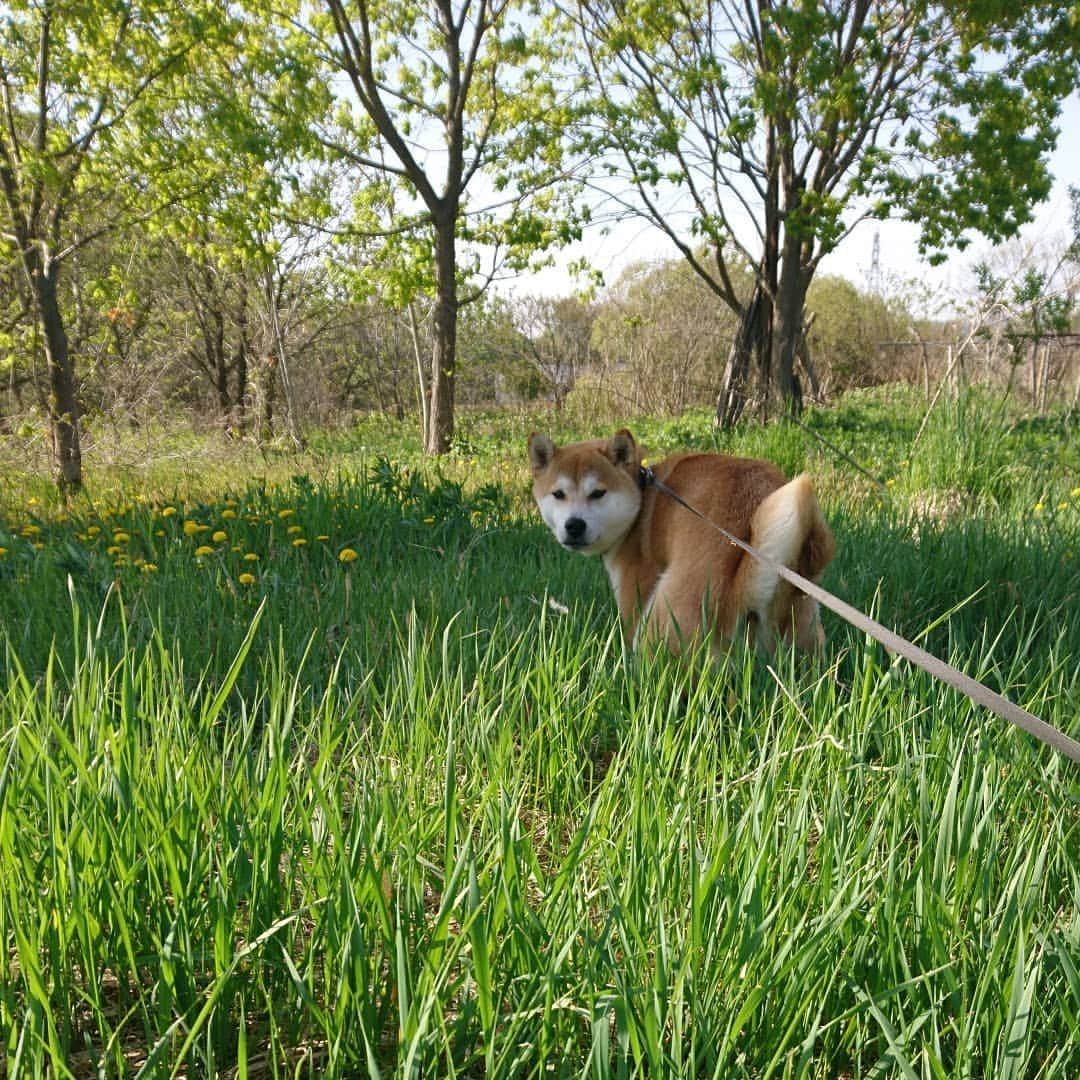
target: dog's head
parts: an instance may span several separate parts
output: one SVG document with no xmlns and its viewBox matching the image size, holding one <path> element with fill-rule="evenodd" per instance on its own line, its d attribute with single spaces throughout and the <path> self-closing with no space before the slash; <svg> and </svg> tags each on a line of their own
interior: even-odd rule
<svg viewBox="0 0 1080 1080">
<path fill-rule="evenodd" d="M 529 458 L 534 478 L 533 493 L 543 518 L 563 547 L 586 554 L 603 553 L 620 543 L 632 526 L 641 507 L 640 466 L 639 452 L 631 432 L 623 429 L 608 440 L 600 440 L 557 447 L 548 436 L 534 433 L 529 438 Z"/>
</svg>

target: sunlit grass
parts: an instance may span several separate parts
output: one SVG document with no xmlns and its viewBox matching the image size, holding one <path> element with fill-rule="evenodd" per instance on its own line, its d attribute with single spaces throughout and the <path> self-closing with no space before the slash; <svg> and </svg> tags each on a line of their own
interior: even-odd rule
<svg viewBox="0 0 1080 1080">
<path fill-rule="evenodd" d="M 830 619 L 824 658 L 732 656 L 720 667 L 625 655 L 600 565 L 561 552 L 529 512 L 520 433 L 537 418 L 516 418 L 505 431 L 480 426 L 438 475 L 393 444 L 289 463 L 220 487 L 116 487 L 64 509 L 10 480 L 0 531 L 0 1021 L 7 1075 L 275 1076 L 442 1075 L 1072 1077 L 1080 1071 L 1080 772 L 1075 767 Z M 801 429 L 746 431 L 724 449 L 766 454 L 819 475 L 841 548 L 825 584 L 1074 736 L 1080 707 L 1080 489 L 1054 466 L 1066 453 L 1053 427 L 1022 434 L 1038 452 L 1011 468 L 951 461 L 944 431 L 911 444 L 920 417 L 851 411 L 807 420 L 883 480 L 851 473 Z M 707 417 L 638 425 L 648 446 L 711 445 Z M 907 459 L 960 497 L 924 505 Z M 963 475 L 987 478 L 994 491 L 956 487 Z"/>
</svg>

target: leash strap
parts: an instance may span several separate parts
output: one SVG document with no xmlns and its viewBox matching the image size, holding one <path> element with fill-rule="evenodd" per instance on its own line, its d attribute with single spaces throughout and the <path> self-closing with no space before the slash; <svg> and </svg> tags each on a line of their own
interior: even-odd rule
<svg viewBox="0 0 1080 1080">
<path fill-rule="evenodd" d="M 653 486 L 710 526 L 729 542 L 746 552 L 783 578 L 889 649 L 966 695 L 972 701 L 1017 726 L 1076 762 L 1080 764 L 1080 743 L 1056 728 L 874 620 L 810 580 L 764 554 L 711 520 L 690 504 L 671 488 L 656 477 L 652 469 L 642 468 L 638 479 L 642 488 Z"/>
</svg>

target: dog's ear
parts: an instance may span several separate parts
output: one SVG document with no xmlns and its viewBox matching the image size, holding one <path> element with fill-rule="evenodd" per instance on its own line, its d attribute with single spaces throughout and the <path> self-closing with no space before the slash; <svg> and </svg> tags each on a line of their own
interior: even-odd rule
<svg viewBox="0 0 1080 1080">
<path fill-rule="evenodd" d="M 534 475 L 539 475 L 548 467 L 554 455 L 556 447 L 552 440 L 546 435 L 534 432 L 529 436 L 528 449 L 530 464 Z"/>
<path fill-rule="evenodd" d="M 623 428 L 609 440 L 606 450 L 606 456 L 617 466 L 629 465 L 635 467 L 639 464 L 637 447 L 634 438 L 629 430 Z"/>
</svg>

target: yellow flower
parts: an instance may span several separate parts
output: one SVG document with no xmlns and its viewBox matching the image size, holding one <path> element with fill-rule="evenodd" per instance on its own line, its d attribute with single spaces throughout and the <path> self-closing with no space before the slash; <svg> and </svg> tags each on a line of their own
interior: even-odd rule
<svg viewBox="0 0 1080 1080">
<path fill-rule="evenodd" d="M 297 547 L 305 546 L 307 544 L 307 540 L 302 537 L 298 537 L 292 541 L 292 546 Z"/>
<path fill-rule="evenodd" d="M 185 535 L 192 536 L 204 531 L 207 527 L 193 520 L 186 520 L 183 524 L 183 531 Z"/>
<path fill-rule="evenodd" d="M 355 561 L 358 557 L 358 553 L 353 548 L 345 547 L 339 554 L 339 560 L 344 563 L 350 563 Z"/>
<path fill-rule="evenodd" d="M 157 564 L 149 562 L 142 562 L 140 569 L 145 573 L 150 573 L 155 571 L 158 569 Z"/>
<path fill-rule="evenodd" d="M 221 530 L 213 532 L 212 539 L 215 543 L 220 543 L 226 541 L 228 538 L 226 531 Z"/>
<path fill-rule="evenodd" d="M 230 508 L 222 511 L 221 515 L 223 519 L 230 520 L 235 520 L 237 516 L 236 511 Z"/>
<path fill-rule="evenodd" d="M 1075 499 L 1080 499 L 1080 487 L 1077 487 L 1071 490 L 1071 497 Z"/>
<path fill-rule="evenodd" d="M 423 520 L 424 524 L 429 525 L 434 524 L 436 519 L 433 517 L 425 517 Z"/>
<path fill-rule="evenodd" d="M 253 574 L 245 572 L 239 575 L 238 580 L 242 585 L 249 585 L 254 583 L 256 579 Z"/>
<path fill-rule="evenodd" d="M 1056 505 L 1056 510 L 1061 511 L 1067 509 L 1067 503 L 1063 501 Z"/>
<path fill-rule="evenodd" d="M 96 525 L 90 525 L 87 530 L 88 535 L 92 537 L 98 535 L 101 531 L 100 527 Z"/>
<path fill-rule="evenodd" d="M 106 554 L 110 556 L 110 557 L 118 555 L 122 549 L 117 545 L 109 545 L 106 550 Z"/>
<path fill-rule="evenodd" d="M 173 516 L 177 513 L 177 509 L 173 506 L 165 506 L 161 511 L 161 517 L 169 517 Z"/>
<path fill-rule="evenodd" d="M 21 535 L 25 538 L 29 538 L 38 535 L 41 531 L 40 527 L 35 524 L 27 524 L 21 530 Z"/>
<path fill-rule="evenodd" d="M 890 478 L 885 481 L 885 487 L 894 487 L 896 482 L 894 478 Z"/>
<path fill-rule="evenodd" d="M 113 535 L 113 541 L 118 544 L 127 542 L 131 539 L 128 533 L 121 530 L 116 530 Z"/>
<path fill-rule="evenodd" d="M 8 553 L 8 549 L 5 547 L 0 547 L 0 557 L 5 557 Z"/>
<path fill-rule="evenodd" d="M 293 515 L 295 511 L 291 508 L 284 508 L 278 511 L 278 515 L 279 519 L 284 519 L 289 517 Z"/>
<path fill-rule="evenodd" d="M 245 561 L 250 562 L 255 562 L 259 561 L 259 557 L 257 553 L 249 552 L 243 556 Z"/>
<path fill-rule="evenodd" d="M 1044 503 L 1040 501 L 1035 504 L 1033 508 L 1035 514 L 1041 514 L 1044 509 Z"/>
<path fill-rule="evenodd" d="M 288 527 L 287 534 L 292 535 L 302 533 L 303 527 L 299 525 L 293 525 Z"/>
<path fill-rule="evenodd" d="M 325 534 L 321 534 L 317 536 L 317 540 L 324 542 L 330 539 L 329 535 Z"/>
<path fill-rule="evenodd" d="M 40 551 L 44 549 L 45 545 L 41 542 L 36 542 L 31 545 L 35 551 Z"/>
<path fill-rule="evenodd" d="M 195 552 L 196 556 L 205 556 L 213 554 L 214 549 L 208 545 L 200 545 Z"/>
</svg>

